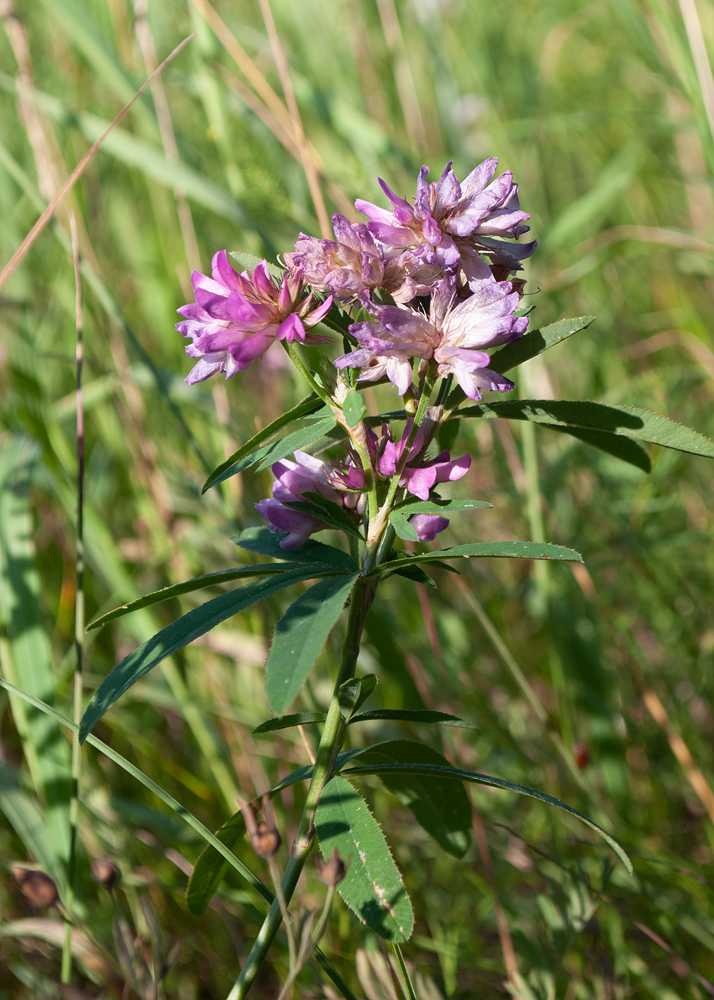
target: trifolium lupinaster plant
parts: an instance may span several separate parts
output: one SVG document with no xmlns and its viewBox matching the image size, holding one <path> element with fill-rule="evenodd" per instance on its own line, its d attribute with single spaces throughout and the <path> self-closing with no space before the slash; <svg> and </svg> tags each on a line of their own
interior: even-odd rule
<svg viewBox="0 0 714 1000">
<path fill-rule="evenodd" d="M 470 727 L 464 720 L 431 710 L 363 709 L 378 680 L 358 667 L 365 619 L 385 579 L 400 576 L 397 586 L 436 585 L 429 568 L 454 569 L 460 560 L 479 558 L 582 561 L 576 550 L 538 541 L 477 541 L 449 546 L 450 519 L 462 515 L 478 525 L 479 499 L 449 499 L 449 485 L 467 475 L 472 458 L 436 444 L 455 440 L 455 421 L 495 418 L 530 421 L 565 432 L 648 471 L 647 442 L 714 458 L 712 441 L 646 409 L 589 402 L 514 399 L 508 372 L 589 326 L 593 317 L 563 320 L 535 330 L 523 302 L 522 263 L 537 247 L 521 239 L 529 228 L 511 172 L 496 175 L 497 159 L 485 160 L 459 182 L 450 162 L 435 183 L 422 166 L 412 201 L 398 196 L 380 179 L 386 203 L 355 202 L 367 222 L 352 223 L 338 213 L 333 216 L 334 241 L 302 235 L 277 264 L 222 250 L 213 257 L 210 276 L 194 272 L 195 301 L 179 308 L 187 355 L 195 362 L 185 381 L 191 386 L 219 374 L 232 381 L 270 352 L 285 351 L 307 391 L 304 399 L 266 426 L 210 475 L 205 490 L 251 468 L 273 469 L 272 495 L 256 503 L 256 522 L 231 541 L 250 556 L 236 569 L 209 574 L 141 599 L 140 606 L 218 583 L 256 578 L 197 607 L 155 635 L 118 664 L 95 693 L 82 722 L 81 738 L 131 685 L 164 658 L 229 618 L 270 595 L 297 587 L 299 592 L 277 623 L 265 668 L 267 703 L 275 717 L 257 728 L 263 733 L 306 724 L 322 727 L 315 760 L 298 769 L 261 797 L 263 820 L 256 805 L 243 804 L 197 861 L 188 889 L 189 910 L 200 914 L 220 883 L 226 859 L 271 905 L 228 999 L 245 997 L 284 923 L 291 968 L 281 996 L 286 996 L 304 963 L 314 958 L 344 997 L 354 996 L 318 945 L 335 889 L 358 919 L 391 943 L 405 942 L 413 932 L 413 908 L 392 853 L 359 788 L 362 775 L 376 775 L 442 848 L 460 858 L 470 846 L 471 809 L 464 784 L 477 783 L 535 796 L 573 814 L 603 836 L 629 869 L 629 860 L 610 834 L 557 799 L 496 777 L 458 769 L 428 743 L 400 739 L 353 747 L 349 735 L 361 722 L 374 719 Z M 342 638 L 341 660 L 333 665 L 333 694 L 321 713 L 289 713 L 332 630 Z M 307 786 L 302 816 L 282 873 L 276 864 L 280 839 L 270 805 L 271 795 L 299 781 Z M 307 860 L 319 848 L 328 900 L 320 918 L 291 913 L 292 896 Z M 258 855 L 268 860 L 275 895 L 231 851 L 246 829 Z M 395 407 L 388 413 L 369 413 L 365 388 L 391 383 Z M 319 347 L 319 363 L 310 368 L 303 346 Z M 131 604 L 96 621 L 95 626 L 134 609 Z"/>
</svg>

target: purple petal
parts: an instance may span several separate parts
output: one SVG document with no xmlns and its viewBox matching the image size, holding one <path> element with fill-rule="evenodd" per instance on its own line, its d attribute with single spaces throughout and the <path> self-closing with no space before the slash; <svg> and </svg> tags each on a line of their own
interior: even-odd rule
<svg viewBox="0 0 714 1000">
<path fill-rule="evenodd" d="M 414 514 L 409 522 L 415 529 L 420 541 L 433 541 L 437 534 L 444 530 L 449 525 L 449 520 L 439 515 L 425 514 Z"/>
</svg>

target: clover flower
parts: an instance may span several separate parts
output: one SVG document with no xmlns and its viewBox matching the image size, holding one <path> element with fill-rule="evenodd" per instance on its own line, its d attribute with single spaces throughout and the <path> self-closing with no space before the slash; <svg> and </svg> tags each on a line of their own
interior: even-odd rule
<svg viewBox="0 0 714 1000">
<path fill-rule="evenodd" d="M 213 256 L 211 278 L 197 271 L 191 275 L 196 300 L 177 310 L 184 318 L 175 328 L 184 336 L 191 338 L 192 343 L 186 346 L 186 354 L 199 360 L 185 380 L 189 384 L 200 382 L 221 371 L 228 379 L 264 355 L 274 340 L 298 341 L 309 344 L 322 343 L 326 339 L 309 333 L 308 329 L 323 319 L 332 305 L 332 297 L 315 306 L 313 293 L 305 294 L 305 284 L 300 269 L 285 275 L 280 283 L 271 277 L 266 260 L 261 261 L 251 275 L 246 271 L 239 275 L 231 265 L 225 250 Z"/>
<path fill-rule="evenodd" d="M 435 360 L 439 377 L 453 374 L 466 395 L 473 400 L 481 399 L 481 389 L 508 391 L 513 388 L 513 382 L 487 367 L 490 359 L 485 350 L 517 339 L 527 330 L 528 318 L 514 316 L 520 298 L 510 282 L 498 282 L 491 276 L 471 283 L 471 296 L 465 299 L 456 299 L 456 279 L 453 273 L 446 276 L 437 286 L 430 300 L 430 316 L 408 307 L 372 305 L 371 310 L 377 322 L 362 322 L 350 325 L 350 333 L 360 342 L 360 348 L 336 359 L 337 368 L 359 367 L 361 381 L 372 381 L 386 375 L 402 397 L 409 389 L 413 380 L 412 359 Z"/>
<path fill-rule="evenodd" d="M 428 500 L 430 492 L 437 484 L 460 479 L 467 473 L 471 464 L 471 456 L 467 455 L 452 461 L 449 453 L 446 449 L 433 459 L 427 460 L 425 456 L 426 448 L 425 434 L 423 425 L 419 430 L 410 448 L 408 458 L 400 476 L 399 485 L 421 500 Z M 385 424 L 381 441 L 378 442 L 373 432 L 368 435 L 368 443 L 375 457 L 379 475 L 392 478 L 403 456 L 407 442 L 414 421 L 410 418 L 406 423 L 401 439 L 398 443 L 393 442 L 389 428 Z"/>
<path fill-rule="evenodd" d="M 502 240 L 506 238 L 516 239 L 530 228 L 522 224 L 531 216 L 520 209 L 517 187 L 509 170 L 493 179 L 498 162 L 496 158 L 490 158 L 479 165 L 460 183 L 456 177 L 450 160 L 437 182 L 427 182 L 429 169 L 424 165 L 418 174 L 416 195 L 413 206 L 395 194 L 380 177 L 379 183 L 392 205 L 388 210 L 361 198 L 355 202 L 355 207 L 370 219 L 367 227 L 372 235 L 387 248 L 399 249 L 403 255 L 419 253 L 424 262 L 436 262 L 446 270 L 457 268 L 476 251 L 483 252 L 493 266 L 509 273 L 520 268 L 519 261 L 533 252 L 536 246 L 535 242 L 515 248 Z"/>
<path fill-rule="evenodd" d="M 279 542 L 281 548 L 288 549 L 303 544 L 310 535 L 327 527 L 324 522 L 314 517 L 308 512 L 289 507 L 289 503 L 309 500 L 305 493 L 316 493 L 361 515 L 364 510 L 364 497 L 365 475 L 362 469 L 351 464 L 341 466 L 335 463 L 327 463 L 298 449 L 294 454 L 295 462 L 284 459 L 272 465 L 272 472 L 277 478 L 272 487 L 273 497 L 256 503 L 255 507 L 268 523 L 271 530 L 278 532 L 287 532 L 287 536 Z"/>
<path fill-rule="evenodd" d="M 336 298 L 347 301 L 360 297 L 364 293 L 383 287 L 398 302 L 408 302 L 416 296 L 429 294 L 434 284 L 444 273 L 438 265 L 420 260 L 418 254 L 405 255 L 398 251 L 387 252 L 377 243 L 364 223 L 352 224 L 343 216 L 335 212 L 331 218 L 336 240 L 319 239 L 301 234 L 295 245 L 295 252 L 283 255 L 288 268 L 292 270 L 300 267 L 306 281 L 319 290 L 331 292 Z"/>
</svg>

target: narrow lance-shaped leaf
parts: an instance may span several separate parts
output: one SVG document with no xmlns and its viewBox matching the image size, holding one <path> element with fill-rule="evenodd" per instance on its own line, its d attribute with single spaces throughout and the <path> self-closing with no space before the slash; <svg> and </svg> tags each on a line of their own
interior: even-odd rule
<svg viewBox="0 0 714 1000">
<path fill-rule="evenodd" d="M 241 861 L 203 824 L 184 806 L 138 768 L 125 759 L 122 755 L 90 733 L 85 740 L 111 760 L 160 799 L 203 839 L 210 845 L 269 903 L 274 899 L 273 894 L 247 866 Z M 45 703 L 0 677 L 0 685 L 18 696 L 68 729 L 77 732 L 79 727 L 69 719 Z M 316 960 L 347 1000 L 358 1000 L 321 950 L 318 948 L 314 951 Z"/>
<path fill-rule="evenodd" d="M 411 904 L 400 875 L 380 827 L 372 815 L 365 801 L 353 786 L 343 778 L 336 776 L 324 788 L 316 812 L 315 825 L 321 853 L 326 861 L 335 847 L 348 865 L 346 875 L 337 888 L 343 900 L 359 919 L 382 938 L 392 942 L 404 942 L 411 936 L 414 920 Z"/>
<path fill-rule="evenodd" d="M 348 724 L 353 724 L 364 721 L 378 721 L 382 720 L 389 721 L 416 722 L 430 724 L 438 724 L 460 728 L 473 729 L 479 728 L 476 724 L 446 713 L 433 710 L 376 709 L 357 714 L 351 717 Z"/>
<path fill-rule="evenodd" d="M 322 400 L 315 394 L 311 393 L 292 408 L 281 415 L 257 433 L 213 471 L 204 484 L 202 492 L 205 492 L 221 480 L 222 475 L 241 459 L 252 453 L 261 444 L 266 441 L 284 427 L 298 419 L 305 417 L 319 409 L 323 406 Z"/>
<path fill-rule="evenodd" d="M 80 730 L 80 742 L 84 740 L 91 729 L 104 714 L 136 681 L 164 659 L 176 652 L 223 621 L 267 596 L 295 583 L 308 579 L 315 573 L 315 567 L 309 566 L 294 569 L 267 579 L 254 582 L 234 591 L 220 596 L 191 611 L 156 634 L 123 659 L 111 672 L 95 693 L 82 719 Z"/>
<path fill-rule="evenodd" d="M 374 569 L 368 576 L 377 576 L 385 572 L 392 571 L 421 562 L 435 562 L 443 560 L 461 558 L 483 558 L 490 557 L 536 559 L 545 559 L 563 561 L 582 562 L 582 556 L 576 551 L 560 545 L 523 541 L 504 541 L 500 542 L 468 543 L 449 548 L 407 556 L 389 561 Z"/>
<path fill-rule="evenodd" d="M 268 444 L 261 447 L 235 462 L 219 474 L 212 477 L 204 487 L 204 491 L 209 488 L 255 465 L 261 471 L 276 462 L 297 450 L 302 449 L 327 434 L 335 425 L 334 417 L 330 415 L 318 420 L 308 422 L 306 426 L 292 432 L 277 441 Z"/>
<path fill-rule="evenodd" d="M 326 712 L 313 713 L 307 712 L 286 715 L 273 719 L 266 720 L 253 729 L 252 735 L 261 735 L 272 732 L 294 727 L 324 722 L 326 718 Z"/>
<path fill-rule="evenodd" d="M 381 775 L 416 775 L 431 776 L 435 779 L 449 779 L 465 781 L 516 792 L 523 795 L 534 798 L 559 808 L 577 818 L 599 834 L 613 849 L 619 856 L 629 873 L 633 872 L 632 864 L 622 847 L 605 831 L 600 826 L 583 814 L 556 798 L 534 789 L 488 775 L 456 768 L 422 764 L 391 764 L 379 765 L 353 766 L 343 772 L 354 776 L 372 774 Z"/>
<path fill-rule="evenodd" d="M 410 498 L 397 505 L 395 509 L 407 515 L 415 513 L 440 513 L 445 511 L 458 512 L 481 508 L 492 508 L 491 504 L 485 501 L 475 500 L 452 500 L 435 498 L 425 501 L 414 498 Z"/>
<path fill-rule="evenodd" d="M 264 527 L 253 527 L 245 530 L 232 538 L 233 542 L 244 549 L 290 563 L 311 564 L 319 571 L 314 574 L 319 576 L 321 572 L 331 570 L 343 573 L 357 572 L 359 568 L 354 560 L 343 550 L 316 541 L 310 540 L 297 547 L 286 549 L 280 547 L 280 535 Z"/>
<path fill-rule="evenodd" d="M 295 698 L 315 661 L 326 639 L 336 622 L 357 578 L 357 573 L 346 576 L 339 576 L 325 579 L 316 584 L 298 598 L 277 623 L 273 640 L 266 664 L 266 692 L 270 709 L 277 714 L 281 714 Z"/>
<path fill-rule="evenodd" d="M 282 501 L 285 505 L 293 509 L 304 511 L 329 526 L 345 532 L 357 538 L 363 538 L 356 526 L 352 516 L 345 507 L 322 496 L 317 492 L 307 491 L 301 496 L 305 497 L 305 501 Z"/>
<path fill-rule="evenodd" d="M 172 586 L 165 587 L 119 607 L 94 620 L 87 625 L 86 631 L 94 630 L 112 621 L 149 606 L 169 600 L 197 590 L 242 578 L 269 575 L 284 572 L 287 568 L 283 565 L 262 564 L 250 567 L 241 567 L 202 575 Z"/>
<path fill-rule="evenodd" d="M 516 341 L 503 347 L 492 355 L 488 367 L 503 374 L 560 343 L 574 334 L 588 328 L 594 321 L 596 316 L 584 316 L 570 319 L 564 319 L 527 333 Z"/>
<path fill-rule="evenodd" d="M 186 902 L 188 910 L 195 916 L 201 916 L 220 884 L 230 866 L 228 861 L 211 845 L 207 844 L 195 864 L 186 889 Z M 239 812 L 234 815 L 216 831 L 215 837 L 231 851 L 242 837 L 246 829 L 242 814 Z"/>
<path fill-rule="evenodd" d="M 404 540 L 417 542 L 419 540 L 419 536 L 415 528 L 410 523 L 404 515 L 398 511 L 392 511 L 389 515 L 389 522 L 392 526 L 398 537 Z"/>
<path fill-rule="evenodd" d="M 493 403 L 478 404 L 458 411 L 458 416 L 495 417 L 525 420 L 545 424 L 590 428 L 714 459 L 714 442 L 698 432 L 658 414 L 636 407 L 600 403 L 590 401 L 509 400 Z"/>
<path fill-rule="evenodd" d="M 647 451 L 633 439 L 618 434 L 587 428 L 550 424 L 541 424 L 549 430 L 569 435 L 642 470 L 648 474 L 651 470 L 651 463 Z"/>
<path fill-rule="evenodd" d="M 415 772 L 401 772 L 393 774 L 386 771 L 377 773 L 384 785 L 400 802 L 412 812 L 416 820 L 443 849 L 456 857 L 463 857 L 471 842 L 472 808 L 463 785 L 452 782 L 439 782 Z M 423 765 L 450 768 L 449 762 L 439 752 L 424 744 L 407 740 L 391 740 L 367 749 L 359 756 L 360 766 L 379 765 Z"/>
</svg>

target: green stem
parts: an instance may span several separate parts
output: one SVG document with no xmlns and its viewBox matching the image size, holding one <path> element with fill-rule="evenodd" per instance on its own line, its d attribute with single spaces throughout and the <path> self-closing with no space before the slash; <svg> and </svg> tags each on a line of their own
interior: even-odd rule
<svg viewBox="0 0 714 1000">
<path fill-rule="evenodd" d="M 301 873 L 314 844 L 314 816 L 324 787 L 334 775 L 336 760 L 345 739 L 347 727 L 341 713 L 338 697 L 340 685 L 354 676 L 364 623 L 376 589 L 373 583 L 359 580 L 353 592 L 341 662 L 332 697 L 317 753 L 316 760 L 299 827 L 281 883 L 282 893 L 285 906 L 289 905 Z M 276 897 L 273 902 L 245 963 L 226 1000 L 243 1000 L 251 987 L 282 922 L 281 906 Z"/>
<path fill-rule="evenodd" d="M 317 381 L 309 371 L 300 357 L 294 345 L 285 340 L 281 342 L 291 360 L 302 376 L 307 381 L 311 388 L 331 409 L 335 410 L 335 405 L 329 394 L 325 390 Z"/>
</svg>

